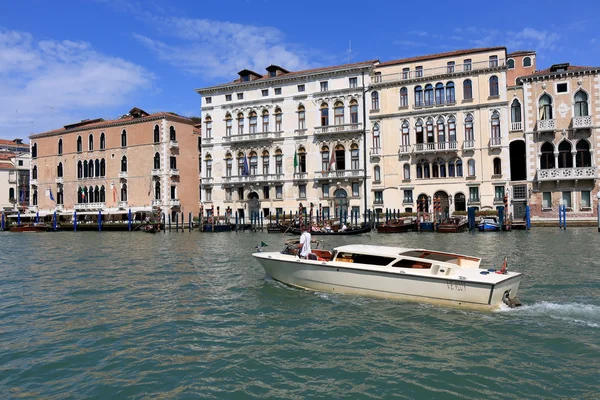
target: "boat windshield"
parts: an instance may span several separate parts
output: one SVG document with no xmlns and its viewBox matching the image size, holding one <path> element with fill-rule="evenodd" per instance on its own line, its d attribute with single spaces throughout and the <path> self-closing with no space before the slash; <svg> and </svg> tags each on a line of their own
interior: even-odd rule
<svg viewBox="0 0 600 400">
<path fill-rule="evenodd" d="M 335 261 L 340 261 L 344 262 L 357 263 L 371 265 L 384 266 L 389 264 L 396 259 L 392 257 L 385 257 L 377 255 L 365 254 L 361 254 L 345 252 L 340 252 L 336 255 Z"/>
</svg>

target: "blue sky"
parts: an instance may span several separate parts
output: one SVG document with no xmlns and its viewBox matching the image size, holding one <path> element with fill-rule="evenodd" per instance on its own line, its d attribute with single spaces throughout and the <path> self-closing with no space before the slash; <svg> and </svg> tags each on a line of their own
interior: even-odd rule
<svg viewBox="0 0 600 400">
<path fill-rule="evenodd" d="M 193 89 L 234 80 L 237 71 L 247 67 L 261 73 L 271 63 L 292 70 L 374 59 L 386 60 L 474 47 L 506 46 L 508 51 L 537 50 L 539 70 L 554 63 L 569 62 L 574 65 L 600 65 L 600 34 L 594 27 L 593 16 L 600 12 L 600 6 L 590 2 L 583 7 L 566 7 L 563 1 L 505 3 L 504 8 L 482 6 L 483 2 L 414 1 L 410 2 L 384 1 L 373 3 L 351 0 L 330 2 L 306 0 L 298 3 L 266 0 L 154 0 L 139 2 L 132 0 L 22 0 L 4 4 L 0 17 L 0 138 L 22 138 L 87 118 L 114 118 L 137 106 L 150 112 L 172 111 L 182 115 L 199 115 L 200 98 Z"/>
</svg>

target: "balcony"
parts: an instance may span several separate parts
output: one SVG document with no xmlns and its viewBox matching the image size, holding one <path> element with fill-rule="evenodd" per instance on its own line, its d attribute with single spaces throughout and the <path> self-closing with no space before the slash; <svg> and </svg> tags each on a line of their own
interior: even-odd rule
<svg viewBox="0 0 600 400">
<path fill-rule="evenodd" d="M 64 178 L 62 177 L 58 177 L 55 179 L 55 183 L 58 184 L 63 184 L 64 182 Z"/>
<path fill-rule="evenodd" d="M 175 140 L 170 140 L 169 143 L 169 148 L 179 148 L 178 142 Z"/>
<path fill-rule="evenodd" d="M 511 125 L 511 132 L 514 131 L 522 131 L 522 122 L 512 122 Z"/>
<path fill-rule="evenodd" d="M 308 176 L 308 173 L 306 172 L 297 172 L 299 173 L 294 173 L 294 180 L 307 180 Z"/>
<path fill-rule="evenodd" d="M 409 145 L 401 145 L 400 144 L 398 153 L 401 154 L 410 154 L 411 152 L 411 146 Z"/>
<path fill-rule="evenodd" d="M 64 211 L 64 205 L 62 204 L 56 204 L 55 209 L 56 207 L 56 211 Z"/>
<path fill-rule="evenodd" d="M 74 205 L 74 207 L 76 211 L 83 210 L 89 210 L 96 211 L 101 210 L 106 207 L 104 202 L 100 203 L 78 203 Z"/>
<path fill-rule="evenodd" d="M 380 157 L 382 154 L 382 149 L 379 147 L 374 147 L 370 149 L 370 155 L 371 159 Z"/>
<path fill-rule="evenodd" d="M 179 207 L 180 205 L 180 200 L 178 199 L 173 199 L 169 200 L 169 205 L 172 207 Z"/>
<path fill-rule="evenodd" d="M 315 180 L 321 180 L 325 179 L 328 180 L 339 179 L 358 178 L 362 178 L 364 171 L 360 169 L 356 169 L 352 170 L 344 170 L 322 171 L 316 171 L 314 174 Z"/>
<path fill-rule="evenodd" d="M 283 181 L 285 177 L 283 173 L 278 173 L 274 174 L 247 175 L 225 176 L 221 178 L 223 183 L 240 183 L 263 182 L 279 182 Z"/>
<path fill-rule="evenodd" d="M 37 186 L 38 184 L 38 179 L 31 179 L 30 182 L 31 185 L 33 185 Z M 16 180 L 11 181 L 9 177 L 9 183 L 16 183 Z"/>
<path fill-rule="evenodd" d="M 577 128 L 581 129 L 582 128 L 591 128 L 593 125 L 591 116 L 580 116 L 578 117 L 573 117 L 572 126 L 572 127 L 577 129 Z"/>
<path fill-rule="evenodd" d="M 122 171 L 118 173 L 118 177 L 121 179 L 123 179 L 127 178 L 128 174 L 127 175 L 127 171 Z"/>
<path fill-rule="evenodd" d="M 254 142 L 267 141 L 271 141 L 282 137 L 282 132 L 263 132 L 261 133 L 256 133 L 227 136 L 223 138 L 224 142 L 228 142 L 232 144 L 237 144 Z"/>
<path fill-rule="evenodd" d="M 414 79 L 452 74 L 472 71 L 483 70 L 492 68 L 505 67 L 505 59 L 499 59 L 491 61 L 488 60 L 479 62 L 463 64 L 458 64 L 452 67 L 446 66 L 442 66 L 434 68 L 397 72 L 399 73 L 372 76 L 372 84 L 386 83 L 393 82 L 410 80 Z"/>
<path fill-rule="evenodd" d="M 212 176 L 210 177 L 200 177 L 201 183 L 204 184 L 211 184 L 213 182 L 214 178 Z"/>
<path fill-rule="evenodd" d="M 596 167 L 576 167 L 574 168 L 563 168 L 541 169 L 537 169 L 537 181 L 549 181 L 570 180 L 589 179 L 593 179 L 597 178 Z"/>
<path fill-rule="evenodd" d="M 501 147 L 502 145 L 502 138 L 500 137 L 491 137 L 489 143 L 490 148 L 494 148 Z"/>
<path fill-rule="evenodd" d="M 314 128 L 314 135 L 328 135 L 340 133 L 355 133 L 362 132 L 362 123 L 350 123 L 352 124 L 331 125 L 318 127 Z"/>
<path fill-rule="evenodd" d="M 414 153 L 425 153 L 446 152 L 455 152 L 458 147 L 458 141 L 451 141 L 449 142 L 423 143 L 416 143 Z"/>
<path fill-rule="evenodd" d="M 151 173 L 153 177 L 154 176 L 159 176 L 161 172 L 161 170 L 159 169 L 152 169 Z"/>
<path fill-rule="evenodd" d="M 152 200 L 152 203 L 151 203 L 153 207 L 156 207 L 161 206 L 162 202 L 160 199 L 156 199 Z"/>
<path fill-rule="evenodd" d="M 307 131 L 306 127 L 301 129 L 295 129 L 294 131 L 294 135 L 298 136 L 305 135 Z"/>
<path fill-rule="evenodd" d="M 541 132 L 550 131 L 554 131 L 556 128 L 556 120 L 552 119 L 548 119 L 544 120 L 538 120 L 537 123 L 537 131 Z"/>
<path fill-rule="evenodd" d="M 494 197 L 494 198 L 493 202 L 496 203 L 502 203 L 504 202 L 504 198 L 502 197 Z"/>
<path fill-rule="evenodd" d="M 179 174 L 179 170 L 175 168 L 170 168 L 169 170 L 169 174 L 172 176 L 178 176 Z"/>
<path fill-rule="evenodd" d="M 202 146 L 209 147 L 213 146 L 213 138 L 211 137 L 205 137 L 203 138 L 202 139 Z"/>
<path fill-rule="evenodd" d="M 128 206 L 128 202 L 126 201 L 119 201 L 118 204 L 118 208 L 121 209 L 126 209 Z"/>
<path fill-rule="evenodd" d="M 373 202 L 373 204 L 378 205 L 383 205 L 383 199 L 381 198 L 375 198 Z"/>
<path fill-rule="evenodd" d="M 480 198 L 478 197 L 471 197 L 473 198 L 469 198 L 467 202 L 468 205 L 479 205 L 480 203 Z"/>
<path fill-rule="evenodd" d="M 463 143 L 463 150 L 473 150 L 475 147 L 475 141 L 473 140 L 465 140 Z"/>
<path fill-rule="evenodd" d="M 413 198 L 404 198 L 402 202 L 403 204 L 404 205 L 413 204 Z"/>
</svg>

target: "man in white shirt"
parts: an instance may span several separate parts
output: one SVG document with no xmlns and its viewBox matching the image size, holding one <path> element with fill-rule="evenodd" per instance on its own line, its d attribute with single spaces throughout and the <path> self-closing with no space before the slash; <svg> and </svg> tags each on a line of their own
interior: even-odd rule
<svg viewBox="0 0 600 400">
<path fill-rule="evenodd" d="M 311 252 L 311 235 L 307 228 L 307 227 L 308 226 L 303 224 L 301 227 L 302 233 L 300 237 L 300 243 L 299 248 L 301 249 L 300 252 L 300 257 L 306 259 Z"/>
</svg>

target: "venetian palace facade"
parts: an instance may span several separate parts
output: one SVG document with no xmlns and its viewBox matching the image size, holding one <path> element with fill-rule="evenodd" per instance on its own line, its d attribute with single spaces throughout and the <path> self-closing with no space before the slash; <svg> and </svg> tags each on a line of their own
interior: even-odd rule
<svg viewBox="0 0 600 400">
<path fill-rule="evenodd" d="M 135 107 L 127 115 L 115 120 L 106 121 L 102 119 L 86 120 L 55 130 L 30 136 L 31 142 L 31 184 L 30 210 L 39 211 L 41 216 L 55 210 L 70 215 L 74 212 L 96 214 L 101 210 L 107 214 L 150 211 L 154 207 L 159 207 L 167 214 L 174 212 L 191 212 L 196 215 L 199 205 L 198 177 L 199 131 L 195 131 L 192 120 L 165 112 L 150 114 Z"/>
<path fill-rule="evenodd" d="M 333 217 L 340 212 L 349 216 L 364 213 L 366 185 L 365 171 L 364 130 L 370 128 L 365 126 L 364 103 L 364 88 L 369 86 L 374 61 L 296 72 L 290 72 L 278 66 L 268 66 L 264 75 L 244 69 L 234 82 L 196 90 L 202 97 L 203 140 L 202 147 L 202 201 L 205 208 L 218 210 L 222 216 L 226 211 L 247 218 L 254 212 L 262 211 L 266 216 L 298 211 L 300 205 L 308 209 L 311 205 L 323 215 Z"/>
</svg>

